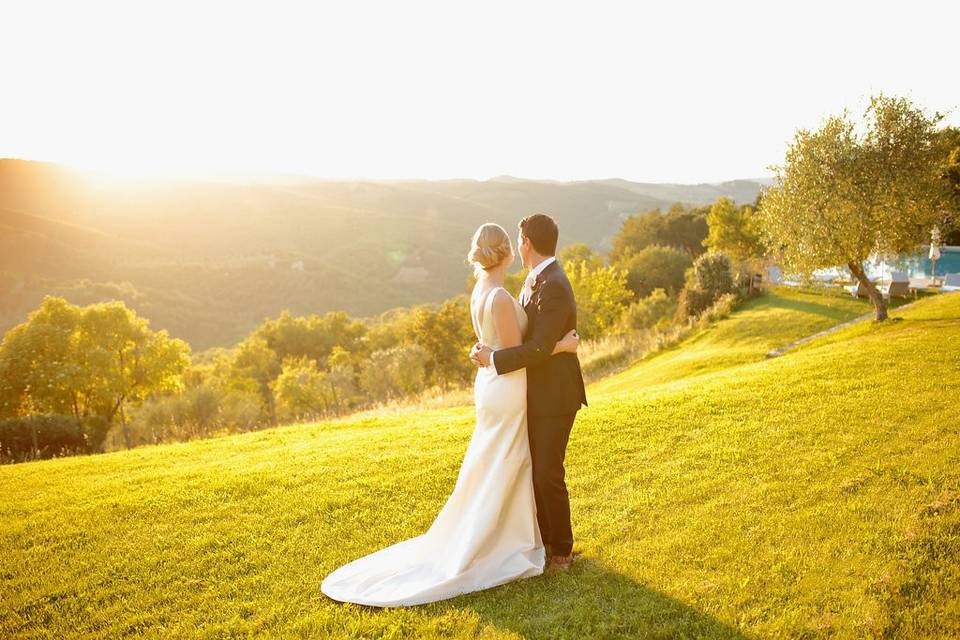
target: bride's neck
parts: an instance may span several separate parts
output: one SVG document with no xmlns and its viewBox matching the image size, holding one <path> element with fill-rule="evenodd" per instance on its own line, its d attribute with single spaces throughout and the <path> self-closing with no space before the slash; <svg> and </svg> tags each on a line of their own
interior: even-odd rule
<svg viewBox="0 0 960 640">
<path fill-rule="evenodd" d="M 506 268 L 500 267 L 487 271 L 481 276 L 483 280 L 493 286 L 501 286 L 505 283 Z"/>
</svg>

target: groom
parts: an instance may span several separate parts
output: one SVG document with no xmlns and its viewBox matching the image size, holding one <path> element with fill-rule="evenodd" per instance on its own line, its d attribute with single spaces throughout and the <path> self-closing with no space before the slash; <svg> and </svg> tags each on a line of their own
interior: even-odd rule
<svg viewBox="0 0 960 640">
<path fill-rule="evenodd" d="M 471 358 L 476 366 L 493 366 L 499 376 L 526 367 L 528 383 L 528 434 L 530 446 L 537 517 L 542 539 L 551 552 L 550 564 L 556 569 L 567 570 L 572 560 L 573 539 L 568 494 L 564 479 L 564 458 L 570 432 L 579 408 L 587 404 L 583 379 L 577 354 L 566 352 L 551 356 L 555 344 L 569 331 L 576 328 L 577 308 L 571 285 L 555 257 L 559 232 L 555 221 L 546 214 L 534 214 L 523 219 L 519 224 L 518 246 L 523 266 L 530 270 L 519 299 L 528 316 L 528 326 L 521 345 L 492 352 L 491 348 L 478 343 L 471 352 Z"/>
</svg>

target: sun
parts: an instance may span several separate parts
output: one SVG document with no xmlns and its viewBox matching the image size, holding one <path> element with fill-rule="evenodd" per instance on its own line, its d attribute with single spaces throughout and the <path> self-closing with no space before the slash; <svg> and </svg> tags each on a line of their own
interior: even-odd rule
<svg viewBox="0 0 960 640">
<path fill-rule="evenodd" d="M 141 186 L 165 182 L 182 181 L 229 181 L 253 179 L 269 175 L 265 172 L 252 167 L 247 167 L 225 160 L 221 162 L 189 162 L 181 158 L 166 160 L 119 154 L 100 157 L 86 155 L 60 163 L 82 172 L 90 182 L 105 187 Z"/>
</svg>

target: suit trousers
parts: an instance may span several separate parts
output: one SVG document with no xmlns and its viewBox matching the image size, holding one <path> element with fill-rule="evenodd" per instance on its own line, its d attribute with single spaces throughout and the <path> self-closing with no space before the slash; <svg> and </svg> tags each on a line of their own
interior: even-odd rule
<svg viewBox="0 0 960 640">
<path fill-rule="evenodd" d="M 568 491 L 565 482 L 564 458 L 569 435 L 576 417 L 575 413 L 557 416 L 528 416 L 528 435 L 532 460 L 532 469 L 537 517 L 543 543 L 550 545 L 552 555 L 570 555 L 573 545 L 573 539 Z"/>
</svg>

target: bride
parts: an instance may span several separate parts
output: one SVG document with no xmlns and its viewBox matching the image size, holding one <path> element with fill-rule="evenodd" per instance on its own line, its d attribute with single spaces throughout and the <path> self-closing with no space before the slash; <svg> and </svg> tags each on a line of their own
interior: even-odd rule
<svg viewBox="0 0 960 640">
<path fill-rule="evenodd" d="M 455 486 L 433 523 L 424 534 L 398 543 L 355 560 L 333 571 L 322 582 L 321 591 L 334 600 L 383 607 L 416 605 L 441 600 L 539 574 L 544 571 L 545 553 L 537 523 L 527 430 L 527 380 L 524 368 L 499 377 L 491 366 L 478 370 L 474 388 L 476 423 Z M 471 317 L 478 341 L 497 349 L 520 345 L 528 322 L 523 308 L 503 287 L 506 272 L 514 257 L 509 236 L 501 226 L 490 223 L 482 225 L 474 234 L 468 258 L 479 277 L 471 297 Z M 557 344 L 553 352 L 576 351 L 579 341 L 572 331 Z"/>
</svg>

